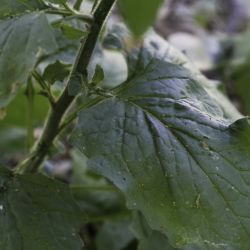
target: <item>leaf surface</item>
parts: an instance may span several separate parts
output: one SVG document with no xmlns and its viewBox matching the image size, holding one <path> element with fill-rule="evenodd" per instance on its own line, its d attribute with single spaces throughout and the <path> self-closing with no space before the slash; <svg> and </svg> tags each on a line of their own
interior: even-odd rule
<svg viewBox="0 0 250 250">
<path fill-rule="evenodd" d="M 13 177 L 7 170 L 0 168 L 0 232 L 0 249 L 9 250 L 35 249 L 40 250 L 56 250 L 60 249 L 65 250 L 69 250 L 73 249 L 78 250 L 82 249 L 83 244 L 78 234 L 84 218 L 82 212 L 74 201 L 67 187 L 63 184 L 57 181 L 52 180 L 40 175 L 25 175 Z"/>
<path fill-rule="evenodd" d="M 36 14 L 31 14 L 6 20 L 0 22 L 0 30 L 1 34 L 0 41 L 0 83 L 0 108 L 1 108 L 7 105 L 15 95 L 20 85 L 26 83 L 28 77 L 31 70 L 32 70 L 40 56 L 46 54 L 55 50 L 56 46 L 53 33 L 45 15 L 41 13 Z"/>
<path fill-rule="evenodd" d="M 0 19 L 3 19 L 8 17 L 12 15 L 15 15 L 24 13 L 26 11 L 34 11 L 45 8 L 46 6 L 39 0 L 3 0 L 1 1 L 0 10 Z"/>
<path fill-rule="evenodd" d="M 166 61 L 163 55 L 145 45 L 129 63 L 131 69 L 129 79 L 113 91 L 114 97 L 106 99 L 86 110 L 80 112 L 78 125 L 73 136 L 75 144 L 89 159 L 88 163 L 89 167 L 108 178 L 125 193 L 128 206 L 132 209 L 141 211 L 152 229 L 161 231 L 167 235 L 171 245 L 178 247 L 194 244 L 204 249 L 248 249 L 250 244 L 250 165 L 249 142 L 242 144 L 239 138 L 242 130 L 248 130 L 249 126 L 245 117 L 233 124 L 231 120 L 224 117 L 224 111 L 193 76 L 192 72 L 179 65 Z"/>
</svg>

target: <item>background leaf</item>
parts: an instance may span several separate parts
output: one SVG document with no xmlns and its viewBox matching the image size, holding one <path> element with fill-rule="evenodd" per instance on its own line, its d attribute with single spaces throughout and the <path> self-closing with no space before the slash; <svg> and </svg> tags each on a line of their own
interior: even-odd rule
<svg viewBox="0 0 250 250">
<path fill-rule="evenodd" d="M 27 98 L 25 95 L 25 89 L 21 88 L 17 94 L 16 98 L 11 103 L 6 109 L 6 114 L 4 118 L 0 123 L 0 164 L 7 165 L 7 162 L 11 159 L 10 163 L 15 165 L 16 157 L 19 159 L 23 153 L 27 151 L 27 142 L 26 138 L 27 132 L 26 126 L 27 122 Z M 34 99 L 33 107 L 35 111 L 34 113 L 33 120 L 34 128 L 37 128 L 43 124 L 43 121 L 46 117 L 47 112 L 49 108 L 46 98 L 40 95 L 36 95 Z"/>
<path fill-rule="evenodd" d="M 20 85 L 26 83 L 28 77 L 30 72 L 35 65 L 39 57 L 44 54 L 54 51 L 57 48 L 51 28 L 48 23 L 45 15 L 41 13 L 37 14 L 31 14 L 19 17 L 17 17 L 0 22 L 0 30 L 1 34 L 0 41 L 0 83 L 1 81 L 0 90 L 0 108 L 1 108 L 7 105 L 15 95 Z"/>
<path fill-rule="evenodd" d="M 96 239 L 97 250 L 123 250 L 134 240 L 134 236 L 129 228 L 130 222 L 130 220 L 128 220 L 122 219 L 124 220 L 120 220 L 108 221 L 103 224 L 101 228 L 98 232 Z"/>
<path fill-rule="evenodd" d="M 191 244 L 195 244 L 203 249 L 224 248 L 234 248 L 247 249 L 250 244 L 249 237 L 250 232 L 249 219 L 250 198 L 249 177 L 249 144 L 243 146 L 238 137 L 238 130 L 232 129 L 232 120 L 225 118 L 224 111 L 196 80 L 192 77 L 193 73 L 181 66 L 166 61 L 164 55 L 158 52 L 159 48 L 144 46 L 129 64 L 133 70 L 130 74 L 128 81 L 113 90 L 115 97 L 109 98 L 94 106 L 81 112 L 77 128 L 74 134 L 75 145 L 89 158 L 89 167 L 108 178 L 126 194 L 128 206 L 132 209 L 141 211 L 152 229 L 165 233 L 173 246 L 180 247 Z"/>
<path fill-rule="evenodd" d="M 82 225 L 84 217 L 82 212 L 75 203 L 67 187 L 63 184 L 57 181 L 52 180 L 40 175 L 23 175 L 13 177 L 6 169 L 0 168 L 0 228 L 1 232 L 9 232 L 0 234 L 0 248 L 8 250 L 34 249 L 41 250 L 49 249 L 54 250 L 63 249 L 67 250 L 72 249 L 80 250 L 84 246 L 78 234 Z"/>
<path fill-rule="evenodd" d="M 165 235 L 164 235 L 159 232 L 152 230 L 147 223 L 142 215 L 138 213 L 137 215 L 135 212 L 132 228 L 139 241 L 139 243 L 138 250 L 152 250 L 156 249 L 167 250 L 172 250 L 176 249 L 174 248 L 169 244 L 168 240 Z"/>
<path fill-rule="evenodd" d="M 1 1 L 0 10 L 0 19 L 3 19 L 13 15 L 21 14 L 27 11 L 33 11 L 43 9 L 46 7 L 42 1 L 38 0 L 3 0 Z"/>
<path fill-rule="evenodd" d="M 141 36 L 149 27 L 149 26 L 153 25 L 157 12 L 160 6 L 163 2 L 163 0 L 149 0 L 145 1 L 141 0 L 133 1 L 135 0 L 120 0 L 119 3 L 120 9 L 125 21 L 128 25 L 129 27 L 136 36 Z"/>
</svg>

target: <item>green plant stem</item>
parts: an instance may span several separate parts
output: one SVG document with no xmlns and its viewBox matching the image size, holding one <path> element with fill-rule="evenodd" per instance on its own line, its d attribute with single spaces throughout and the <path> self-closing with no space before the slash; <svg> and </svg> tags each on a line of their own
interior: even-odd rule
<svg viewBox="0 0 250 250">
<path fill-rule="evenodd" d="M 49 9 L 44 11 L 48 14 L 50 14 L 61 15 L 65 17 L 68 17 L 70 19 L 76 18 L 86 22 L 90 24 L 92 24 L 94 21 L 93 17 L 90 15 L 80 13 L 62 9 L 63 10 L 59 9 Z"/>
<path fill-rule="evenodd" d="M 66 112 L 74 100 L 76 96 L 70 96 L 68 92 L 68 87 L 76 76 L 82 76 L 85 80 L 87 77 L 87 68 L 93 53 L 99 34 L 106 19 L 116 0 L 102 0 L 94 13 L 94 21 L 91 26 L 89 34 L 85 40 L 82 44 L 80 48 L 71 73 L 71 75 L 69 78 L 67 86 L 58 100 L 55 104 L 53 109 L 51 109 L 41 137 L 34 149 L 28 158 L 24 160 L 21 164 L 16 167 L 15 173 L 24 173 L 29 172 L 33 173 L 38 171 L 39 167 L 48 153 L 53 142 L 55 138 L 58 134 L 61 121 Z"/>
<path fill-rule="evenodd" d="M 76 0 L 75 4 L 74 5 L 74 9 L 79 10 L 80 10 L 81 5 L 83 0 Z"/>
<path fill-rule="evenodd" d="M 36 81 L 40 86 L 45 93 L 46 93 L 46 97 L 47 97 L 51 105 L 51 107 L 55 108 L 54 107 L 55 103 L 55 99 L 51 92 L 50 88 L 44 81 L 40 74 L 35 70 L 33 70 L 32 73 L 32 75 Z"/>
<path fill-rule="evenodd" d="M 66 128 L 77 118 L 80 111 L 84 109 L 88 108 L 98 103 L 103 100 L 103 97 L 99 96 L 95 98 L 90 100 L 90 101 L 83 104 L 78 107 L 74 112 L 64 119 L 64 120 L 61 125 L 59 129 L 59 132 L 63 131 Z"/>
<path fill-rule="evenodd" d="M 34 129 L 33 125 L 34 109 L 34 89 L 31 77 L 29 77 L 27 84 L 26 92 L 25 92 L 27 99 L 27 137 L 27 149 L 30 150 L 32 145 L 33 145 L 34 139 Z"/>
</svg>

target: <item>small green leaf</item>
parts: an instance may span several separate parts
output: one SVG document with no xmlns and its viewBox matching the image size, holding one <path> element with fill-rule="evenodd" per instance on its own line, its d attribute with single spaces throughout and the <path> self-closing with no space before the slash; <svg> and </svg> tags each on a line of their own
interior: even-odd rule
<svg viewBox="0 0 250 250">
<path fill-rule="evenodd" d="M 139 37 L 140 36 L 149 28 L 149 26 L 153 25 L 158 10 L 160 6 L 163 2 L 163 0 L 136 0 L 138 1 L 130 0 L 122 0 L 120 1 L 119 1 L 121 13 L 123 14 L 123 16 L 129 27 L 135 35 Z"/>
<path fill-rule="evenodd" d="M 53 250 L 82 250 L 83 244 L 78 233 L 83 223 L 84 215 L 74 201 L 67 186 L 57 181 L 53 180 L 41 175 L 28 175 L 12 176 L 10 172 L 0 167 L 0 249 L 9 250 L 16 250 L 29 249 L 44 250 L 48 249 Z"/>
<path fill-rule="evenodd" d="M 78 125 L 73 137 L 76 145 L 89 158 L 88 166 L 93 170 L 109 179 L 125 193 L 129 208 L 141 211 L 152 229 L 163 232 L 167 237 L 171 245 L 178 248 L 193 244 L 203 249 L 248 249 L 250 244 L 250 222 L 249 218 L 250 200 L 250 157 L 249 153 L 250 143 L 242 144 L 239 135 L 238 122 L 232 127 L 232 121 L 223 115 L 229 110 L 224 111 L 213 96 L 209 95 L 199 82 L 193 77 L 193 73 L 182 66 L 170 62 L 166 55 L 166 51 L 157 47 L 155 43 L 151 42 L 143 47 L 137 54 L 133 54 L 129 63 L 130 69 L 129 80 L 113 90 L 114 96 L 102 101 L 87 109 L 80 112 Z"/>
<path fill-rule="evenodd" d="M 26 83 L 29 74 L 32 69 L 41 55 L 47 54 L 55 50 L 57 46 L 55 42 L 51 27 L 49 25 L 45 14 L 41 13 L 31 14 L 6 20 L 0 22 L 0 64 L 0 108 L 4 107 L 12 100 L 20 86 L 22 84 Z"/>
<path fill-rule="evenodd" d="M 66 64 L 62 62 L 57 60 L 56 62 L 47 66 L 43 74 L 43 79 L 49 83 L 51 85 L 52 85 L 57 81 L 61 81 L 61 82 L 69 75 L 71 67 L 71 64 Z"/>
<path fill-rule="evenodd" d="M 80 40 L 78 39 L 82 38 L 88 34 L 87 32 L 80 29 L 74 27 L 70 25 L 63 22 L 61 22 L 57 24 L 52 25 L 56 28 L 60 28 L 62 32 L 65 37 L 71 40 Z"/>
<path fill-rule="evenodd" d="M 92 79 L 92 83 L 96 85 L 97 85 L 103 81 L 105 77 L 105 76 L 104 72 L 102 68 L 98 63 L 96 66 L 94 75 Z"/>
</svg>

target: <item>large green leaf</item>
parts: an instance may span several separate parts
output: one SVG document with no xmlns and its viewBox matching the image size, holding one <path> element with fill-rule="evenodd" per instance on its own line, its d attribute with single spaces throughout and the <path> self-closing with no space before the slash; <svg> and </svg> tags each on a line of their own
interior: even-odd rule
<svg viewBox="0 0 250 250">
<path fill-rule="evenodd" d="M 49 6 L 44 4 L 46 3 L 42 0 L 1 0 L 0 11 L 0 19 L 4 19 L 10 17 L 10 16 L 19 15 L 24 13 L 37 11 L 45 9 L 50 7 Z M 48 2 L 58 4 L 65 4 L 67 0 L 48 0 L 45 2 Z"/>
<path fill-rule="evenodd" d="M 26 82 L 30 72 L 41 55 L 54 51 L 56 45 L 51 28 L 48 23 L 45 15 L 41 13 L 36 14 L 31 14 L 6 20 L 0 22 L 0 31 L 1 35 L 0 40 L 0 83 L 0 108 L 6 106 L 15 95 L 20 85 Z"/>
<path fill-rule="evenodd" d="M 135 1 L 133 0 L 119 0 L 120 8 L 125 20 L 130 28 L 136 36 L 139 36 L 143 34 L 149 27 L 149 26 L 153 25 L 157 12 L 160 6 L 163 2 L 163 0 L 146 0 L 148 1 L 140 0 Z"/>
<path fill-rule="evenodd" d="M 240 144 L 239 132 L 250 127 L 244 118 L 232 125 L 232 120 L 225 117 L 225 111 L 216 103 L 216 99 L 209 95 L 199 82 L 192 77 L 193 73 L 181 66 L 165 61 L 165 56 L 157 46 L 142 48 L 129 64 L 132 70 L 129 76 L 129 80 L 113 91 L 114 96 L 80 112 L 78 125 L 73 137 L 76 144 L 89 159 L 88 163 L 89 167 L 108 178 L 125 193 L 128 206 L 132 209 L 140 210 L 144 215 L 152 229 L 165 233 L 173 246 L 178 247 L 190 244 L 194 244 L 204 249 L 249 249 L 250 241 L 250 157 L 248 144 Z"/>
<path fill-rule="evenodd" d="M 14 15 L 20 14 L 26 11 L 34 11 L 36 10 L 45 8 L 45 6 L 42 2 L 41 0 L 3 0 L 1 1 L 0 10 L 0 19 L 1 19 Z"/>
<path fill-rule="evenodd" d="M 83 221 L 83 215 L 81 211 L 74 201 L 67 187 L 63 184 L 57 181 L 52 180 L 40 175 L 25 175 L 13 177 L 8 170 L 0 168 L 0 249 L 5 250 L 29 250 L 33 249 L 40 250 L 62 250 L 81 250 L 83 245 L 78 233 Z"/>
</svg>

